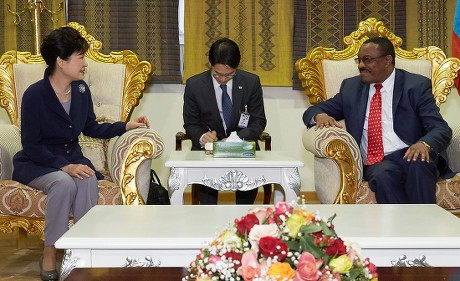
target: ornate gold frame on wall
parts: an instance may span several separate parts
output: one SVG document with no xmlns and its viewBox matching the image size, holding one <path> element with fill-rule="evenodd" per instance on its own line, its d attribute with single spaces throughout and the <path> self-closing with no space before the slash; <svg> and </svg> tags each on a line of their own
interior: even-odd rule
<svg viewBox="0 0 460 281">
<path fill-rule="evenodd" d="M 402 39 L 390 31 L 384 26 L 383 22 L 373 18 L 369 18 L 359 23 L 358 29 L 343 39 L 346 48 L 342 50 L 337 50 L 333 48 L 317 47 L 310 50 L 305 57 L 296 61 L 295 66 L 303 86 L 311 104 L 316 104 L 327 99 L 324 71 L 322 61 L 325 60 L 334 60 L 338 61 L 350 59 L 356 56 L 363 42 L 369 38 L 378 36 L 387 38 L 392 42 L 395 47 L 396 57 L 411 60 L 418 59 L 431 61 L 431 78 L 434 97 L 438 106 L 445 102 L 460 68 L 460 60 L 452 57 L 447 58 L 445 54 L 440 48 L 433 46 L 422 48 L 415 48 L 409 52 L 399 47 L 402 45 Z M 332 139 L 325 141 L 323 155 L 336 163 L 340 170 L 341 182 L 334 204 L 349 203 L 354 203 L 356 200 L 356 194 L 359 181 L 356 164 L 354 160 L 350 149 L 348 145 L 338 139 Z"/>
</svg>

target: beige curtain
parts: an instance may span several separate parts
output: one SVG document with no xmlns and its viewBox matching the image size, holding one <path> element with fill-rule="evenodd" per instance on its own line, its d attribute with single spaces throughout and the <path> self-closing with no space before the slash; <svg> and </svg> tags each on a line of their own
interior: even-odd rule
<svg viewBox="0 0 460 281">
<path fill-rule="evenodd" d="M 40 44 L 42 38 L 52 30 L 66 24 L 65 13 L 65 0 L 44 0 L 40 1 L 36 0 L 31 1 L 23 0 L 4 0 L 2 6 L 3 25 L 2 29 L 4 41 L 3 52 L 10 50 L 28 51 L 32 53 L 36 53 L 36 49 Z M 39 16 L 39 21 L 33 20 L 35 14 Z M 40 36 L 35 36 L 36 33 Z"/>
<path fill-rule="evenodd" d="M 189 0 L 185 2 L 185 19 L 184 80 L 209 68 L 207 55 L 209 48 L 214 41 L 222 37 L 228 37 L 239 44 L 242 58 L 239 68 L 259 75 L 262 85 L 271 86 L 292 86 L 292 44 L 293 22 L 293 6 L 292 1 L 280 0 L 265 1 L 261 0 L 235 0 L 213 1 Z"/>
</svg>

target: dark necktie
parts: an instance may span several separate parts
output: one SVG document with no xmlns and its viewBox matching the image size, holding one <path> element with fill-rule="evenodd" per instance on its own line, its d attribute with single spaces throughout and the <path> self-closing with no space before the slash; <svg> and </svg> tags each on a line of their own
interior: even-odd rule
<svg viewBox="0 0 460 281">
<path fill-rule="evenodd" d="M 383 142 L 382 137 L 382 120 L 381 122 L 382 114 L 382 99 L 380 89 L 382 88 L 382 84 L 375 84 L 376 91 L 371 100 L 371 101 L 368 119 L 368 150 L 367 154 L 366 165 L 371 165 L 379 162 L 383 160 L 384 156 Z"/>
<path fill-rule="evenodd" d="M 220 86 L 222 90 L 222 111 L 224 119 L 227 129 L 227 135 L 229 135 L 232 118 L 232 113 L 233 109 L 232 106 L 232 102 L 228 94 L 227 89 L 227 85 L 224 84 L 220 85 Z"/>
</svg>

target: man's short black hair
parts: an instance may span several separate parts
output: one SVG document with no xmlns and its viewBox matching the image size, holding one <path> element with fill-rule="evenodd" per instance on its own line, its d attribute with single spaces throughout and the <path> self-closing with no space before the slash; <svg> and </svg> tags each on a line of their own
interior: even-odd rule
<svg viewBox="0 0 460 281">
<path fill-rule="evenodd" d="M 212 67 L 217 64 L 221 64 L 226 65 L 234 69 L 236 69 L 239 65 L 241 57 L 239 48 L 237 44 L 233 41 L 228 38 L 221 38 L 214 42 L 210 48 L 209 53 L 209 61 Z"/>
<path fill-rule="evenodd" d="M 393 59 L 392 62 L 394 66 L 395 62 L 395 51 L 393 43 L 387 38 L 385 37 L 373 37 L 368 39 L 362 44 L 372 43 L 377 44 L 382 52 L 381 56 L 391 55 Z"/>
</svg>

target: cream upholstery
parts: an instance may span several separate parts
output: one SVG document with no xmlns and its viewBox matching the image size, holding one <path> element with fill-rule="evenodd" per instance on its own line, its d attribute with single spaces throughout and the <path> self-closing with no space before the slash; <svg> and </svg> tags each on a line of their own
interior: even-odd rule
<svg viewBox="0 0 460 281">
<path fill-rule="evenodd" d="M 442 50 L 436 47 L 417 48 L 409 51 L 400 48 L 402 40 L 386 28 L 383 24 L 372 17 L 358 24 L 358 29 L 344 38 L 345 47 L 342 51 L 330 48 L 318 47 L 309 51 L 305 58 L 299 59 L 296 63 L 296 68 L 300 79 L 311 104 L 315 104 L 334 96 L 338 92 L 343 79 L 360 74 L 354 61 L 361 45 L 368 38 L 374 36 L 388 37 L 394 43 L 396 54 L 396 67 L 426 76 L 432 80 L 434 97 L 439 106 L 446 101 L 460 66 L 460 61 L 456 58 L 447 58 Z M 322 203 L 376 203 L 374 194 L 369 188 L 367 182 L 362 181 L 363 170 L 362 161 L 358 145 L 355 141 L 344 129 L 332 128 L 325 128 L 321 130 L 305 129 L 303 135 L 304 148 L 314 154 L 314 165 L 315 187 L 318 197 Z M 460 173 L 450 180 L 439 180 L 437 186 L 437 201 L 439 205 L 451 211 L 460 213 Z M 448 149 L 450 166 L 455 172 L 460 172 L 460 122 L 457 117 L 455 120 L 447 120 L 453 131 L 453 139 Z"/>
<path fill-rule="evenodd" d="M 43 235 L 44 225 L 44 212 L 46 204 L 46 194 L 11 180 L 13 168 L 12 156 L 21 149 L 20 130 L 20 107 L 22 96 L 27 87 L 42 78 L 46 65 L 40 55 L 32 55 L 28 52 L 8 51 L 0 59 L 0 106 L 6 109 L 12 125 L 0 125 L 0 217 L 0 231 L 9 232 L 16 227 L 23 228 L 21 235 L 34 232 Z M 147 197 L 150 179 L 150 171 L 152 159 L 159 157 L 164 149 L 163 141 L 157 133 L 149 129 L 136 129 L 127 132 L 123 135 L 109 140 L 96 139 L 81 135 L 79 139 L 84 154 L 105 177 L 99 184 L 99 204 L 144 204 Z M 153 71 L 149 62 L 139 60 L 132 51 L 112 52 L 109 56 L 99 52 L 102 44 L 86 32 L 83 26 L 76 23 L 67 24 L 78 30 L 90 44 L 90 48 L 86 54 L 88 64 L 85 80 L 91 89 L 95 113 L 99 122 L 128 121 L 134 108 L 138 105 L 147 81 Z"/>
</svg>

